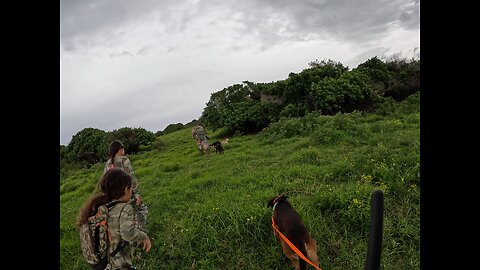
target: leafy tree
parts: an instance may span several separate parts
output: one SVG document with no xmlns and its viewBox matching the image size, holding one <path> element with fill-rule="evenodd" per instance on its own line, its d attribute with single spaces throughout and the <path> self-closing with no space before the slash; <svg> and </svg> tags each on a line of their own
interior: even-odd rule
<svg viewBox="0 0 480 270">
<path fill-rule="evenodd" d="M 386 63 L 385 63 L 377 57 L 376 56 L 360 64 L 359 64 L 355 70 L 360 71 L 365 74 L 369 76 L 372 82 L 382 82 L 386 84 L 388 84 L 391 79 L 393 74 L 395 74 L 393 72 L 388 70 L 388 67 Z"/>
<path fill-rule="evenodd" d="M 401 101 L 403 100 L 412 94 L 420 90 L 420 64 L 419 60 L 412 60 L 411 61 L 401 60 L 387 63 L 388 68 L 392 70 L 396 71 L 393 79 L 394 83 L 390 85 L 390 87 L 385 90 L 385 96 L 389 96 L 397 101 Z"/>
<path fill-rule="evenodd" d="M 247 84 L 236 84 L 220 91 L 212 94 L 210 99 L 200 118 L 200 122 L 204 123 L 208 128 L 217 129 L 226 126 L 233 127 L 235 122 L 239 122 L 234 118 L 242 118 L 242 115 L 235 115 L 243 105 L 252 101 L 250 97 L 251 89 Z"/>
<path fill-rule="evenodd" d="M 268 83 L 256 83 L 245 81 L 241 84 L 230 86 L 218 92 L 213 93 L 199 120 L 209 128 L 214 129 L 222 128 L 228 133 L 233 133 L 237 131 L 250 133 L 259 131 L 281 117 L 302 117 L 311 112 L 334 114 L 338 112 L 350 112 L 354 110 L 360 110 L 371 109 L 380 96 L 394 95 L 401 98 L 419 89 L 419 65 L 414 62 L 403 62 L 397 59 L 395 63 L 385 63 L 377 57 L 373 57 L 350 72 L 342 63 L 331 60 L 313 61 L 309 63 L 309 67 L 298 74 L 290 73 L 287 79 Z M 273 99 L 263 100 L 266 95 L 273 97 Z"/>
<path fill-rule="evenodd" d="M 73 136 L 69 144 L 63 150 L 61 147 L 61 158 L 63 157 L 67 163 L 72 163 L 79 162 L 83 160 L 87 160 L 89 156 L 90 157 L 95 156 L 99 159 L 104 156 L 105 148 L 105 140 L 106 132 L 102 130 L 95 128 L 85 128 Z M 96 160 L 95 158 L 90 160 Z"/>
<path fill-rule="evenodd" d="M 305 115 L 305 108 L 301 107 L 298 107 L 290 103 L 288 105 L 284 107 L 280 113 L 280 117 L 288 118 L 293 117 L 301 117 Z"/>
<path fill-rule="evenodd" d="M 384 62 L 377 57 L 372 58 L 359 65 L 356 70 L 369 76 L 371 85 L 373 86 L 375 92 L 380 96 L 391 97 L 398 101 L 405 99 L 408 96 L 420 90 L 420 61 L 412 59 L 408 61 L 406 59 L 402 59 L 397 56 L 390 57 Z"/>
<path fill-rule="evenodd" d="M 143 128 L 134 128 L 124 127 L 117 130 L 112 131 L 107 134 L 106 139 L 107 144 L 114 140 L 120 140 L 124 145 L 126 154 L 133 154 L 137 153 L 141 150 L 142 146 L 149 146 L 155 141 L 156 137 L 151 131 L 148 131 Z"/>
<path fill-rule="evenodd" d="M 65 145 L 60 145 L 60 151 L 59 155 L 60 153 L 60 158 L 61 160 L 65 158 L 66 153 L 67 149 Z"/>
<path fill-rule="evenodd" d="M 341 63 L 329 59 L 320 61 L 316 60 L 309 63 L 309 67 L 298 74 L 292 73 L 289 74 L 289 78 L 285 80 L 285 85 L 283 94 L 286 104 L 295 104 L 299 107 L 306 107 L 310 111 L 315 110 L 312 100 L 309 98 L 308 94 L 313 83 L 317 83 L 327 78 L 339 78 L 344 73 L 348 71 L 348 67 L 343 66 Z"/>
<path fill-rule="evenodd" d="M 373 91 L 368 81 L 368 77 L 362 73 L 352 71 L 341 75 L 339 79 L 327 78 L 317 83 L 312 84 L 312 86 L 309 95 L 313 102 L 316 110 L 320 110 L 322 113 L 329 114 L 335 114 L 338 112 L 350 112 L 373 98 Z"/>
</svg>

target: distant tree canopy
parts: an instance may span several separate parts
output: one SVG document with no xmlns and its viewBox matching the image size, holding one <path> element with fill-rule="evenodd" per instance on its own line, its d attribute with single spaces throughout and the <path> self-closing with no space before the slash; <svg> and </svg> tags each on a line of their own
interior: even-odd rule
<svg viewBox="0 0 480 270">
<path fill-rule="evenodd" d="M 61 157 L 63 156 L 66 161 L 70 163 L 86 160 L 88 155 L 94 155 L 98 157 L 98 158 L 103 157 L 107 148 L 105 145 L 105 140 L 106 132 L 102 130 L 94 128 L 85 128 L 73 136 L 69 144 L 65 148 L 61 149 Z"/>
<path fill-rule="evenodd" d="M 110 132 L 106 132 L 102 130 L 94 128 L 85 128 L 73 136 L 71 142 L 66 146 L 60 145 L 60 158 L 63 163 L 82 163 L 86 160 L 90 165 L 107 159 L 108 151 L 108 147 L 111 141 L 116 140 L 120 140 L 125 146 L 126 155 L 139 152 L 142 147 L 148 147 L 155 141 L 156 137 L 153 133 L 142 128 L 133 128 L 125 127 Z"/>
<path fill-rule="evenodd" d="M 156 136 L 167 134 L 200 123 L 213 130 L 222 129 L 221 134 L 248 133 L 256 133 L 282 118 L 303 117 L 312 113 L 317 114 L 331 115 L 341 112 L 351 112 L 355 110 L 371 110 L 384 97 L 390 97 L 397 101 L 403 100 L 412 94 L 420 90 L 420 60 L 406 60 L 397 58 L 384 61 L 374 56 L 352 70 L 340 63 L 332 60 L 313 61 L 308 63 L 308 67 L 298 74 L 291 72 L 285 80 L 267 83 L 256 83 L 248 81 L 232 85 L 212 94 L 202 113 L 201 117 L 184 125 L 180 123 L 168 125 L 164 130 L 153 133 L 142 128 L 131 128 L 125 127 L 110 132 L 106 132 L 95 128 L 86 128 L 74 135 L 70 143 L 66 146 L 60 145 L 60 156 L 61 164 L 89 163 L 93 164 L 99 161 L 106 161 L 109 143 L 113 140 L 118 139 L 125 145 L 126 153 L 130 154 L 152 149 L 154 143 L 164 144 L 156 140 Z"/>
<path fill-rule="evenodd" d="M 376 57 L 374 57 L 359 65 L 356 69 L 357 70 L 369 76 L 369 82 L 374 88 L 375 93 L 380 96 L 391 97 L 397 101 L 401 101 L 410 95 L 420 90 L 420 64 L 419 60 L 415 60 L 408 61 L 404 59 L 394 59 L 384 62 Z"/>
<path fill-rule="evenodd" d="M 223 129 L 223 133 L 255 133 L 260 131 L 271 123 L 278 121 L 280 117 L 302 117 L 311 112 L 330 115 L 340 112 L 350 112 L 356 110 L 365 110 L 371 108 L 383 97 L 390 96 L 399 102 L 420 89 L 420 70 L 419 59 L 410 61 L 395 59 L 385 63 L 375 56 L 351 71 L 341 63 L 331 60 L 313 61 L 309 63 L 309 67 L 298 74 L 290 73 L 287 79 L 269 83 L 256 83 L 245 81 L 241 84 L 232 85 L 212 94 L 199 120 L 211 129 Z"/>
</svg>

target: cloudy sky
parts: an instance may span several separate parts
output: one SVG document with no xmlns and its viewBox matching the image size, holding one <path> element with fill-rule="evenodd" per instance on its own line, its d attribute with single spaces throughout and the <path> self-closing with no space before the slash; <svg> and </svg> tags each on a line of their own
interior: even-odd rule
<svg viewBox="0 0 480 270">
<path fill-rule="evenodd" d="M 285 80 L 290 72 L 300 73 L 312 61 L 329 59 L 340 62 L 351 69 L 373 56 L 384 57 L 420 58 L 420 0 L 204 0 L 61 0 L 60 19 L 60 144 L 67 145 L 75 134 L 87 127 L 110 131 L 124 127 L 141 127 L 156 133 L 172 123 L 186 123 L 199 118 L 212 93 L 246 80 L 257 83 Z"/>
</svg>

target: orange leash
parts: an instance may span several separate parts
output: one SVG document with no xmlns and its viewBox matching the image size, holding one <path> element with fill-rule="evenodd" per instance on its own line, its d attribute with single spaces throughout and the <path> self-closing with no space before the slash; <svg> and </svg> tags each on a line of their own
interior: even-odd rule
<svg viewBox="0 0 480 270">
<path fill-rule="evenodd" d="M 275 226 L 274 220 L 272 215 L 272 226 L 275 231 L 279 233 L 280 237 L 284 240 L 293 251 L 301 258 L 314 267 L 318 270 L 322 270 L 322 269 L 315 265 L 307 258 L 291 243 Z"/>
</svg>

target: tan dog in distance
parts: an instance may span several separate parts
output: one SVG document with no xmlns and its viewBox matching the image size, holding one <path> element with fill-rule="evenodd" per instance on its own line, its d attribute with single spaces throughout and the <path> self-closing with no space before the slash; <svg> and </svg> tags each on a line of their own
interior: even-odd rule
<svg viewBox="0 0 480 270">
<path fill-rule="evenodd" d="M 286 200 L 288 196 L 280 195 L 268 201 L 267 207 L 272 207 L 273 211 L 272 215 L 276 228 L 305 256 L 317 266 L 318 266 L 319 262 L 317 254 L 317 247 L 316 242 L 308 233 L 299 215 L 293 208 L 291 204 Z M 296 270 L 306 270 L 306 261 L 300 258 L 278 234 L 274 229 L 274 235 L 279 239 L 283 252 L 287 258 L 289 258 L 293 264 Z"/>
</svg>

